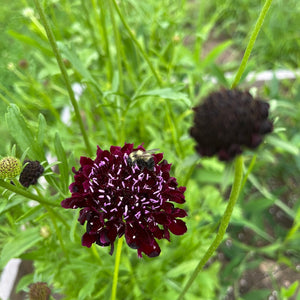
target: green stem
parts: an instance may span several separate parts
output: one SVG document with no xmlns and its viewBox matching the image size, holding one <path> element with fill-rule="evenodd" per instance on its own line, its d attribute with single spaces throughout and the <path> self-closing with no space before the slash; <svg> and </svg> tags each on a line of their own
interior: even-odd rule
<svg viewBox="0 0 300 300">
<path fill-rule="evenodd" d="M 234 180 L 231 191 L 230 197 L 224 214 L 221 220 L 219 229 L 217 234 L 214 240 L 198 264 L 195 269 L 185 286 L 178 298 L 178 300 L 184 299 L 185 294 L 192 284 L 201 270 L 210 258 L 221 243 L 226 232 L 227 227 L 228 227 L 233 210 L 234 207 L 239 195 L 243 176 L 243 158 L 244 157 L 240 156 L 236 158 L 235 165 L 235 171 Z"/>
<path fill-rule="evenodd" d="M 107 69 L 108 78 L 109 82 L 112 82 L 113 66 L 110 49 L 109 46 L 109 41 L 106 23 L 106 12 L 105 14 L 106 9 L 102 0 L 97 0 L 98 5 L 100 9 L 100 22 L 97 18 L 97 22 L 100 23 L 98 27 L 102 28 L 104 43 L 104 47 L 106 55 Z"/>
<path fill-rule="evenodd" d="M 142 55 L 146 61 L 151 70 L 159 85 L 160 86 L 162 86 L 163 83 L 161 79 L 155 69 L 148 56 L 136 38 L 129 26 L 126 22 L 122 14 L 116 1 L 117 0 L 112 0 L 116 10 L 123 24 L 129 35 L 138 48 Z"/>
<path fill-rule="evenodd" d="M 86 5 L 87 4 L 85 0 L 81 0 L 81 4 L 83 11 L 84 12 L 87 24 L 87 28 L 89 29 L 92 40 L 93 43 L 98 55 L 98 61 L 100 64 L 101 58 L 102 57 L 101 50 L 99 44 L 99 43 L 95 34 L 95 31 L 92 23 L 90 19 L 90 13 Z M 99 67 L 101 68 L 102 67 L 99 63 Z"/>
<path fill-rule="evenodd" d="M 120 40 L 120 36 L 115 19 L 112 6 L 111 1 L 107 1 L 109 2 L 109 8 L 112 26 L 113 26 L 113 30 L 116 47 L 117 54 L 116 57 L 118 69 L 119 81 L 119 91 L 122 92 L 123 92 L 123 88 L 122 69 L 122 50 L 121 52 L 122 45 Z M 120 105 L 120 103 L 116 104 L 119 105 Z"/>
<path fill-rule="evenodd" d="M 116 300 L 117 288 L 118 278 L 120 261 L 121 257 L 121 253 L 123 241 L 124 238 L 122 237 L 118 239 L 116 254 L 115 259 L 115 265 L 113 278 L 112 291 L 111 296 L 111 300 Z"/>
<path fill-rule="evenodd" d="M 38 202 L 41 204 L 44 204 L 57 207 L 61 207 L 60 204 L 47 200 L 42 197 L 38 195 L 33 194 L 14 185 L 5 181 L 1 180 L 0 181 L 0 186 L 10 191 L 23 196 L 26 198 L 37 201 Z"/>
<path fill-rule="evenodd" d="M 40 16 L 41 21 L 46 31 L 48 39 L 53 51 L 60 69 L 63 79 L 64 79 L 69 96 L 72 105 L 76 116 L 76 120 L 78 121 L 80 129 L 82 135 L 89 155 L 92 155 L 92 152 L 88 137 L 80 114 L 79 108 L 72 89 L 69 77 L 68 75 L 57 45 L 54 35 L 50 26 L 48 22 L 45 14 L 42 8 L 39 0 L 33 0 Z"/>
<path fill-rule="evenodd" d="M 232 84 L 232 89 L 236 87 L 239 82 L 246 67 L 249 58 L 255 43 L 257 37 L 261 28 L 266 15 L 272 3 L 272 0 L 266 0 L 264 5 L 262 9 L 250 38 L 247 46 L 241 63 L 237 73 Z"/>
</svg>

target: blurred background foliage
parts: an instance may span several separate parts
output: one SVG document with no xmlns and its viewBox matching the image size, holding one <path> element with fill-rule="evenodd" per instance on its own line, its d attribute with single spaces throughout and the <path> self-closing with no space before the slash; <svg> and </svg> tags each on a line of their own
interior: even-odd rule
<svg viewBox="0 0 300 300">
<path fill-rule="evenodd" d="M 172 165 L 172 174 L 177 177 L 179 185 L 187 185 L 186 200 L 188 233 L 181 237 L 172 236 L 171 243 L 160 241 L 162 252 L 160 257 L 138 259 L 136 253 L 127 247 L 123 247 L 119 284 L 120 299 L 174 299 L 211 242 L 225 208 L 233 173 L 233 167 L 212 159 L 200 159 L 193 151 L 194 144 L 188 134 L 192 121 L 192 109 L 208 92 L 221 86 L 229 87 L 232 79 L 226 72 L 236 72 L 264 0 L 211 0 L 144 1 L 128 0 L 119 2 L 119 9 L 128 27 L 122 21 L 112 1 L 47 0 L 42 3 L 53 30 L 77 99 L 86 130 L 93 150 L 98 145 L 104 149 L 127 142 L 138 144 L 144 143 L 147 149 L 159 148 Z M 237 205 L 224 243 L 197 279 L 188 294 L 186 299 L 265 299 L 271 294 L 281 299 L 296 299 L 300 263 L 300 203 L 299 199 L 300 93 L 299 77 L 300 7 L 297 0 L 276 0 L 272 5 L 257 40 L 240 87 L 269 100 L 275 131 L 256 152 L 245 151 L 245 171 L 251 165 L 253 154 L 257 158 Z M 4 142 L 0 146 L 0 155 L 9 155 L 14 143 L 19 157 L 26 153 L 29 158 L 41 160 L 46 168 L 45 180 L 36 190 L 56 204 L 69 195 L 66 188 L 72 179 L 71 167 L 79 168 L 79 156 L 88 154 L 69 100 L 67 91 L 55 58 L 32 2 L 24 0 L 12 1 L 4 0 L 0 12 L 1 34 L 0 79 L 0 133 Z M 42 205 L 34 206 L 23 198 L 1 189 L 0 220 L 1 270 L 10 257 L 18 257 L 34 261 L 35 272 L 24 277 L 19 284 L 19 289 L 27 290 L 28 283 L 44 281 L 51 285 L 53 292 L 64 295 L 64 299 L 107 299 L 110 294 L 114 262 L 107 249 L 94 246 L 90 249 L 82 247 L 80 239 L 85 229 L 77 225 L 78 212 L 67 211 Z M 273 79 L 265 82 L 245 81 L 247 73 L 274 70 Z M 278 80 L 274 74 L 280 68 L 296 73 L 295 79 Z M 136 43 L 140 45 L 156 73 L 156 78 Z M 65 163 L 52 165 L 53 160 Z"/>
</svg>

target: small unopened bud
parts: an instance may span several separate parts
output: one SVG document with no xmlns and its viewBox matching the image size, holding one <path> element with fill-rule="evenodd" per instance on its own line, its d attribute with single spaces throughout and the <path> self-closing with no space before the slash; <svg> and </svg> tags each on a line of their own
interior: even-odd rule
<svg viewBox="0 0 300 300">
<path fill-rule="evenodd" d="M 63 61 L 64 64 L 67 69 L 71 68 L 71 63 L 68 59 L 64 58 Z"/>
<path fill-rule="evenodd" d="M 41 165 L 39 161 L 34 161 L 26 160 L 25 159 L 24 164 L 26 164 L 22 171 L 20 175 L 19 182 L 25 187 L 29 187 L 30 185 L 34 185 L 36 184 L 39 177 L 43 174 L 44 170 L 43 166 Z"/>
<path fill-rule="evenodd" d="M 22 69 L 27 69 L 29 65 L 27 60 L 26 59 L 22 59 L 18 62 L 18 66 Z"/>
<path fill-rule="evenodd" d="M 38 282 L 30 285 L 29 298 L 31 300 L 49 300 L 51 292 L 50 288 L 48 287 L 46 283 L 42 282 Z"/>
<path fill-rule="evenodd" d="M 179 35 L 175 34 L 172 38 L 172 41 L 175 43 L 179 43 L 181 39 Z"/>
<path fill-rule="evenodd" d="M 13 178 L 20 174 L 21 173 L 22 167 L 20 160 L 14 157 L 5 157 L 0 160 L 0 178 L 3 179 L 9 178 Z"/>
<path fill-rule="evenodd" d="M 51 232 L 49 226 L 42 226 L 40 230 L 40 235 L 44 238 L 46 239 L 50 236 Z"/>
</svg>

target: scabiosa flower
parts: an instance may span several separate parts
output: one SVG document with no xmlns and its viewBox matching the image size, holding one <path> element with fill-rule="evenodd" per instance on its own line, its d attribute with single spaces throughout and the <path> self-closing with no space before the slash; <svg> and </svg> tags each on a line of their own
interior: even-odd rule
<svg viewBox="0 0 300 300">
<path fill-rule="evenodd" d="M 197 141 L 196 149 L 199 154 L 203 156 L 209 156 L 218 155 L 219 159 L 226 161 L 233 159 L 237 155 L 242 153 L 242 147 L 256 148 L 262 141 L 265 134 L 270 133 L 273 129 L 273 124 L 268 118 L 269 104 L 260 99 L 254 99 L 250 93 L 237 90 L 223 90 L 211 93 L 202 104 L 194 108 L 195 113 L 194 118 L 194 125 L 190 130 L 190 134 Z"/>
<path fill-rule="evenodd" d="M 185 223 L 179 219 L 187 215 L 183 209 L 175 208 L 173 203 L 185 203 L 184 194 L 186 187 L 177 187 L 177 180 L 169 174 L 171 166 L 163 157 L 163 153 L 151 154 L 150 158 L 148 152 L 146 156 L 145 163 L 141 164 L 142 154 L 145 150 L 141 145 L 134 149 L 132 144 L 126 144 L 122 147 L 111 146 L 109 151 L 103 150 L 98 146 L 96 160 L 85 157 L 80 158 L 81 168 L 77 171 L 73 168 L 75 182 L 70 185 L 71 197 L 62 201 L 62 207 L 75 209 L 81 208 L 78 221 L 83 225 L 86 221 L 86 232 L 82 238 L 82 245 L 89 247 L 94 243 L 103 246 L 111 246 L 110 254 L 113 254 L 115 238 L 125 235 L 126 242 L 132 248 L 137 250 L 139 258 L 144 253 L 151 258 L 159 255 L 161 250 L 156 240 L 164 238 L 170 241 L 170 232 L 176 235 L 183 235 L 187 229 Z"/>
<path fill-rule="evenodd" d="M 5 157 L 0 160 L 0 179 L 13 178 L 20 174 L 22 169 L 20 160 L 17 158 L 10 156 L 6 157 Z"/>
<path fill-rule="evenodd" d="M 37 181 L 39 177 L 43 174 L 44 170 L 43 166 L 41 165 L 39 161 L 24 160 L 23 165 L 25 165 L 21 173 L 19 178 L 19 182 L 25 187 L 27 188 L 31 185 L 33 185 L 37 184 Z"/>
</svg>

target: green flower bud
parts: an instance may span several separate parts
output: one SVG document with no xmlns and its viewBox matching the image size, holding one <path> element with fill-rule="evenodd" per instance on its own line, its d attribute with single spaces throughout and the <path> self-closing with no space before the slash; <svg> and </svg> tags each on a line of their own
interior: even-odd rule
<svg viewBox="0 0 300 300">
<path fill-rule="evenodd" d="M 22 170 L 22 166 L 20 160 L 14 157 L 5 157 L 0 160 L 0 179 L 13 178 L 20 174 Z"/>
<path fill-rule="evenodd" d="M 36 282 L 38 283 L 31 284 L 30 287 L 29 295 L 28 295 L 30 300 L 48 300 L 50 297 L 51 291 L 50 289 L 45 282 Z"/>
</svg>

